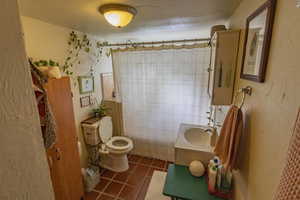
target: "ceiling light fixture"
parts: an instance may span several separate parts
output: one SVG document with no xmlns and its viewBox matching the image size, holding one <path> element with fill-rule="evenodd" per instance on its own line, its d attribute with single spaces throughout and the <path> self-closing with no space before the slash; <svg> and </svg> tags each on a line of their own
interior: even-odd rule
<svg viewBox="0 0 300 200">
<path fill-rule="evenodd" d="M 127 26 L 132 20 L 137 13 L 137 11 L 135 8 L 128 5 L 120 4 L 106 4 L 99 7 L 99 12 L 104 15 L 105 18 L 107 22 L 116 27 L 121 28 Z"/>
</svg>

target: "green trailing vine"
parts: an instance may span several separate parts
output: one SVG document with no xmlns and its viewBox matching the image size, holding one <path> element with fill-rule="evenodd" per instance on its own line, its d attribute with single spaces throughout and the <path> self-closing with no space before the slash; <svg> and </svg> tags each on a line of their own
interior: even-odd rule
<svg viewBox="0 0 300 200">
<path fill-rule="evenodd" d="M 38 67 L 45 66 L 50 67 L 48 66 L 52 67 L 56 67 L 55 66 L 59 67 L 59 63 L 50 59 L 51 60 L 41 60 L 33 61 L 33 64 Z"/>
<path fill-rule="evenodd" d="M 69 34 L 68 44 L 69 48 L 68 51 L 68 55 L 62 67 L 62 71 L 68 75 L 72 76 L 74 72 L 73 73 L 73 68 L 76 64 L 80 64 L 82 63 L 81 59 L 81 55 L 85 54 L 92 60 L 92 64 L 90 66 L 90 72 L 92 76 L 93 74 L 94 68 L 100 61 L 100 59 L 102 55 L 104 46 L 108 43 L 106 42 L 101 42 L 90 39 L 86 34 L 79 34 L 73 31 Z"/>
</svg>

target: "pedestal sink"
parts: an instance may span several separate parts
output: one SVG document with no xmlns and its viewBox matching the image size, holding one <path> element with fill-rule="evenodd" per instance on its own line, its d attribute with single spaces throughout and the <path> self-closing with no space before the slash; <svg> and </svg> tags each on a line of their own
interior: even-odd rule
<svg viewBox="0 0 300 200">
<path fill-rule="evenodd" d="M 190 124 L 181 124 L 180 127 L 175 145 L 175 163 L 180 165 L 184 165 L 188 166 L 193 160 L 197 160 L 202 161 L 206 165 L 209 161 L 209 160 L 213 158 L 214 154 L 213 153 L 213 148 L 215 144 L 217 136 L 215 129 L 207 126 L 196 125 Z"/>
</svg>

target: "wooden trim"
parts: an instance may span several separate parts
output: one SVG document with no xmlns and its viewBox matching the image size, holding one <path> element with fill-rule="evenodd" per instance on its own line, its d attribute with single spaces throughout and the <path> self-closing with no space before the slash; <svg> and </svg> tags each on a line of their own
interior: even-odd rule
<svg viewBox="0 0 300 200">
<path fill-rule="evenodd" d="M 272 33 L 273 26 L 274 22 L 276 5 L 277 0 L 269 0 L 266 2 L 260 7 L 256 10 L 247 18 L 246 27 L 245 38 L 243 50 L 242 65 L 241 71 L 240 78 L 250 80 L 257 82 L 264 82 L 265 78 L 266 70 L 268 62 L 270 46 L 271 45 Z M 244 74 L 243 71 L 244 71 L 245 59 L 247 51 L 246 46 L 247 48 L 248 37 L 249 25 L 252 20 L 260 14 L 267 9 L 268 9 L 266 21 L 265 33 L 264 38 L 262 50 L 262 54 L 260 63 L 259 68 L 259 75 Z"/>
</svg>

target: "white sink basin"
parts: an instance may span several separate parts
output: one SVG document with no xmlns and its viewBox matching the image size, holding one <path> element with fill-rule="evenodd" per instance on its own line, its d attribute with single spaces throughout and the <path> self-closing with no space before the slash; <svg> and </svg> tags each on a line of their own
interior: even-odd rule
<svg viewBox="0 0 300 200">
<path fill-rule="evenodd" d="M 211 135 L 204 131 L 204 129 L 196 128 L 190 128 L 184 133 L 184 137 L 187 141 L 193 145 L 198 146 L 205 146 L 210 147 L 210 141 Z"/>
<path fill-rule="evenodd" d="M 217 140 L 217 135 L 215 131 L 204 131 L 212 128 L 211 127 L 198 125 L 188 124 L 181 124 L 179 130 L 178 136 L 174 146 L 175 148 L 175 163 L 180 165 L 184 165 L 188 166 L 192 161 L 197 160 L 202 161 L 205 165 L 208 164 L 209 160 L 213 158 L 214 154 L 213 153 L 213 148 L 215 144 L 216 138 Z"/>
</svg>

